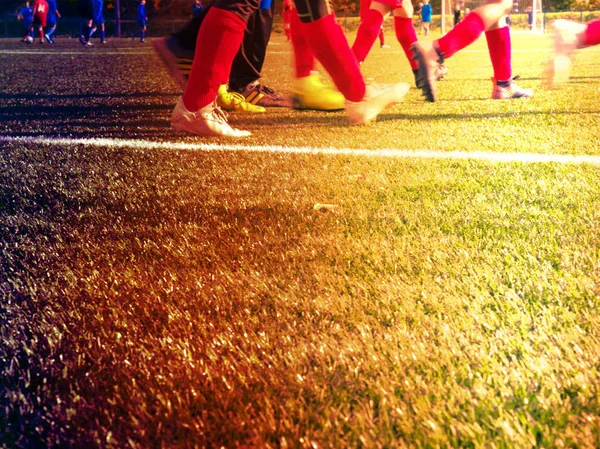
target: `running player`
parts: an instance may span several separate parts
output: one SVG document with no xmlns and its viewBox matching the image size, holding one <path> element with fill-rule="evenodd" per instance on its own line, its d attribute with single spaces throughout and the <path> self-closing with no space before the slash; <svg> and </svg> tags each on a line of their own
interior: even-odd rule
<svg viewBox="0 0 600 449">
<path fill-rule="evenodd" d="M 568 81 L 573 57 L 576 50 L 600 44 L 600 19 L 586 24 L 568 20 L 555 20 L 552 25 L 554 29 L 553 39 L 554 41 L 554 51 L 549 64 L 547 76 L 547 80 L 550 87 L 558 87 Z"/>
<path fill-rule="evenodd" d="M 356 39 L 352 47 L 352 49 L 359 63 L 363 63 L 377 38 L 377 32 L 383 32 L 383 24 L 386 18 L 392 13 L 394 17 L 394 26 L 397 39 L 401 46 L 408 60 L 416 80 L 417 74 L 418 63 L 413 57 L 411 48 L 414 43 L 418 41 L 413 24 L 413 7 L 410 0 L 361 0 L 360 11 L 361 22 L 358 29 Z M 447 68 L 442 65 L 438 71 L 438 79 L 442 78 L 447 72 Z"/>
<path fill-rule="evenodd" d="M 172 127 L 176 130 L 207 136 L 245 137 L 251 133 L 233 128 L 227 123 L 227 117 L 216 104 L 217 89 L 227 81 L 233 60 L 243 39 L 248 18 L 259 6 L 259 0 L 216 0 L 206 17 L 197 37 L 197 46 L 188 82 L 184 94 L 178 101 L 171 118 Z M 335 20 L 334 14 L 327 0 L 295 0 L 299 18 L 299 30 L 313 53 L 332 78 L 337 88 L 345 97 L 345 110 L 351 125 L 366 124 L 375 119 L 382 110 L 402 100 L 408 90 L 408 84 L 404 83 L 385 87 L 365 84 L 357 61 L 348 44 L 343 31 Z"/>
<path fill-rule="evenodd" d="M 443 37 L 433 41 L 419 41 L 412 46 L 419 64 L 418 84 L 427 100 L 432 102 L 436 100 L 436 72 L 445 59 L 449 58 L 478 39 L 481 34 L 485 32 L 489 53 L 493 68 L 493 88 L 491 98 L 496 99 L 531 98 L 533 94 L 532 90 L 519 87 L 515 82 L 512 73 L 511 47 L 510 28 L 506 26 L 505 18 L 513 8 L 513 0 L 487 0 L 486 4 L 475 9 Z"/>
</svg>

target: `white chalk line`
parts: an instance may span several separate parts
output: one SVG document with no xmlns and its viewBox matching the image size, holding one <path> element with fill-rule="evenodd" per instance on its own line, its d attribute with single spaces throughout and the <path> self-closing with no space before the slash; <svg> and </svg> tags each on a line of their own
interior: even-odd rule
<svg viewBox="0 0 600 449">
<path fill-rule="evenodd" d="M 581 164 L 600 165 L 600 156 L 590 155 L 570 155 L 527 153 L 500 153 L 481 151 L 451 151 L 425 150 L 328 148 L 273 146 L 215 143 L 160 142 L 141 140 L 102 138 L 72 138 L 50 137 L 17 137 L 0 135 L 0 142 L 30 144 L 44 144 L 68 146 L 112 147 L 142 150 L 166 150 L 212 152 L 217 151 L 291 154 L 300 154 L 371 157 L 403 159 L 473 160 L 492 162 L 517 163 L 540 163 Z"/>
</svg>

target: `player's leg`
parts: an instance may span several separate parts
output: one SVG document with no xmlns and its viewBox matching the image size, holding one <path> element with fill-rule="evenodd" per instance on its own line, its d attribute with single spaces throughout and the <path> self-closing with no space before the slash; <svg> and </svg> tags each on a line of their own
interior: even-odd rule
<svg viewBox="0 0 600 449">
<path fill-rule="evenodd" d="M 251 134 L 230 127 L 223 112 L 216 104 L 216 98 L 219 87 L 227 83 L 233 60 L 242 42 L 247 21 L 258 7 L 258 0 L 247 0 L 243 2 L 235 0 L 217 0 L 204 19 L 197 36 L 196 50 L 186 88 L 173 113 L 171 123 L 174 129 L 201 135 L 241 137 Z"/>
<path fill-rule="evenodd" d="M 323 84 L 320 76 L 315 70 L 315 56 L 301 30 L 301 24 L 295 5 L 289 10 L 290 36 L 293 48 L 295 73 L 295 79 L 292 88 L 292 97 L 293 107 L 297 109 L 307 109 L 331 111 L 344 109 L 345 105 L 345 100 L 343 95 L 338 91 Z"/>
<path fill-rule="evenodd" d="M 576 50 L 579 49 L 600 44 L 600 19 L 587 24 L 566 20 L 557 20 L 552 24 L 553 32 L 554 50 L 550 60 L 547 76 L 547 80 L 550 87 L 557 87 L 568 81 L 570 73 L 571 61 Z"/>
<path fill-rule="evenodd" d="M 412 45 L 417 42 L 417 38 L 413 23 L 413 7 L 410 0 L 404 0 L 393 10 L 394 26 L 396 37 L 401 46 L 410 65 L 416 80 L 417 76 L 418 62 L 413 58 Z"/>
<path fill-rule="evenodd" d="M 377 38 L 382 27 L 385 19 L 392 11 L 392 7 L 387 2 L 376 0 L 371 2 L 371 0 L 361 0 L 361 19 L 355 40 L 352 46 L 352 50 L 359 63 L 363 63 L 368 55 Z M 369 7 L 365 8 L 366 3 Z"/>
<path fill-rule="evenodd" d="M 51 44 L 55 43 L 51 35 L 55 32 L 56 28 L 56 24 L 55 23 L 47 22 L 48 29 L 44 36 L 47 42 Z"/>
<path fill-rule="evenodd" d="M 382 87 L 366 86 L 360 70 L 358 62 L 348 44 L 343 31 L 336 21 L 329 4 L 326 0 L 294 0 L 300 20 L 300 29 L 315 56 L 327 71 L 338 89 L 344 96 L 346 100 L 346 112 L 351 124 L 357 125 L 368 123 L 376 118 L 382 110 L 402 100 L 408 91 L 408 84 L 402 83 L 392 86 Z"/>
<path fill-rule="evenodd" d="M 532 98 L 533 92 L 529 89 L 522 88 L 515 83 L 512 74 L 512 53 L 510 29 L 506 23 L 504 16 L 495 25 L 491 27 L 485 32 L 487 44 L 494 75 L 492 79 L 494 84 L 492 92 L 492 99 Z"/>
<path fill-rule="evenodd" d="M 436 72 L 445 59 L 449 58 L 457 52 L 471 44 L 485 31 L 495 26 L 501 18 L 509 13 L 513 6 L 512 0 L 491 0 L 471 12 L 455 27 L 442 37 L 433 41 L 419 41 L 412 47 L 419 64 L 419 83 L 424 95 L 428 101 L 435 101 L 436 93 Z"/>
<path fill-rule="evenodd" d="M 241 93 L 249 103 L 263 107 L 291 107 L 291 102 L 289 98 L 285 98 L 279 95 L 272 89 L 263 85 L 259 82 L 272 29 L 275 4 L 273 0 L 268 9 L 259 8 L 249 17 L 243 41 L 238 52 L 234 58 L 229 78 L 229 91 Z"/>
</svg>

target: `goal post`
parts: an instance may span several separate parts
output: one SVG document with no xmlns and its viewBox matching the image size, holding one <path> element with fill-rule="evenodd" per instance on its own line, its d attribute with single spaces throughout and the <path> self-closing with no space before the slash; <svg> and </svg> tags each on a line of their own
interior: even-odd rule
<svg viewBox="0 0 600 449">
<path fill-rule="evenodd" d="M 528 30 L 532 32 L 545 32 L 544 15 L 542 7 L 542 0 L 513 0 L 513 7 L 510 14 L 510 21 L 509 25 L 516 30 Z M 455 12 L 460 12 L 460 20 L 462 20 L 467 13 L 486 3 L 485 0 L 441 0 L 440 5 L 440 16 L 441 20 L 440 27 L 441 35 L 445 34 L 453 28 L 455 19 Z"/>
</svg>

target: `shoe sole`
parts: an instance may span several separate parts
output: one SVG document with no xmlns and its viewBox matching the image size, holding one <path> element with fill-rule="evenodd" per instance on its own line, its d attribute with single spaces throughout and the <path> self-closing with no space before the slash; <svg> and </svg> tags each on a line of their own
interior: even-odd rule
<svg viewBox="0 0 600 449">
<path fill-rule="evenodd" d="M 311 105 L 304 102 L 302 100 L 299 96 L 293 95 L 291 99 L 293 109 L 300 110 L 306 110 L 325 111 L 327 112 L 344 110 L 344 106 L 343 102 L 338 106 L 331 106 L 327 107 L 325 106 Z"/>
<path fill-rule="evenodd" d="M 166 43 L 166 38 L 152 41 L 152 46 L 155 52 L 164 63 L 173 79 L 179 84 L 182 89 L 185 89 L 187 83 L 187 79 L 179 67 L 178 60 L 169 49 Z"/>
</svg>

